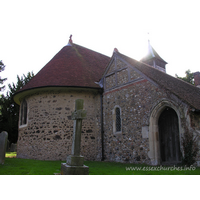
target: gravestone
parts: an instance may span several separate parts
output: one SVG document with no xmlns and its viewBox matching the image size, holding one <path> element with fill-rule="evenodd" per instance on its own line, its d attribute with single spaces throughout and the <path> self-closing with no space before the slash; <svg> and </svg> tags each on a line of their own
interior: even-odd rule
<svg viewBox="0 0 200 200">
<path fill-rule="evenodd" d="M 6 152 L 10 152 L 10 143 L 8 139 L 7 141 L 7 145 Z"/>
<path fill-rule="evenodd" d="M 13 143 L 11 143 L 10 152 L 16 152 L 17 150 L 17 144 Z"/>
<path fill-rule="evenodd" d="M 83 105 L 84 101 L 81 99 L 77 99 L 75 102 L 75 110 L 72 114 L 72 118 L 74 121 L 73 141 L 72 146 L 72 154 L 67 157 L 67 159 L 66 163 L 62 163 L 61 166 L 61 174 L 64 175 L 88 175 L 89 173 L 89 167 L 84 165 L 84 157 L 80 155 L 81 147 L 81 137 L 82 121 L 86 116 L 86 112 L 87 111 L 83 110 Z"/>
<path fill-rule="evenodd" d="M 4 164 L 6 151 L 7 143 L 8 133 L 4 131 L 0 133 L 0 164 Z"/>
</svg>

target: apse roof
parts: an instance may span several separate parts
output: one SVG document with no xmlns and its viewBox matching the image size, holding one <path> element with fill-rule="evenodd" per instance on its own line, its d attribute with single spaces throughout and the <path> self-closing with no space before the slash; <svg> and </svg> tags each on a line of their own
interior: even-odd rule
<svg viewBox="0 0 200 200">
<path fill-rule="evenodd" d="M 79 87 L 100 88 L 100 86 L 94 82 L 98 82 L 102 75 L 108 63 L 109 63 L 110 57 L 106 56 L 102 54 L 86 48 L 73 43 L 70 37 L 69 43 L 60 50 L 41 70 L 21 89 L 17 93 L 36 88 L 49 87 L 61 87 L 66 86 Z"/>
</svg>

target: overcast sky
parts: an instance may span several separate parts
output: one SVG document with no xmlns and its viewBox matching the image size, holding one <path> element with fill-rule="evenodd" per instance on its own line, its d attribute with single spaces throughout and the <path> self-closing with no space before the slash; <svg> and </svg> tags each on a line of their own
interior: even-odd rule
<svg viewBox="0 0 200 200">
<path fill-rule="evenodd" d="M 184 77 L 186 69 L 190 69 L 193 72 L 200 71 L 200 66 L 199 61 L 200 53 L 199 49 L 200 43 L 200 21 L 199 0 L 133 0 L 129 1 L 125 0 L 121 1 L 105 0 L 98 1 L 92 0 L 67 0 L 63 1 L 59 0 L 52 1 L 38 0 L 0 0 L 0 23 L 1 27 L 0 36 L 0 58 L 6 66 L 5 71 L 0 74 L 2 78 L 7 77 L 6 85 L 16 81 L 17 74 L 21 76 L 32 70 L 35 74 L 63 47 L 68 43 L 70 34 L 72 34 L 73 42 L 106 55 L 111 56 L 115 47 L 118 48 L 119 52 L 135 59 L 139 60 L 146 54 L 148 39 L 150 39 L 151 44 L 160 56 L 168 63 L 167 67 L 167 73 L 173 76 L 177 74 Z"/>
</svg>

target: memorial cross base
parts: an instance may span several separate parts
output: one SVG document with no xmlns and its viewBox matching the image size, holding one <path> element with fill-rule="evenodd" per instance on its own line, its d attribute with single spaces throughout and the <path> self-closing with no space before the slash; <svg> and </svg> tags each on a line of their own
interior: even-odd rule
<svg viewBox="0 0 200 200">
<path fill-rule="evenodd" d="M 72 146 L 72 154 L 67 157 L 66 163 L 62 163 L 61 166 L 61 174 L 64 175 L 88 175 L 89 173 L 89 167 L 84 165 L 84 157 L 80 155 L 81 147 L 81 137 L 82 121 L 86 116 L 86 112 L 87 111 L 83 110 L 83 102 L 85 102 L 81 99 L 77 99 L 75 102 L 75 110 L 72 114 L 72 118 L 74 121 L 73 141 Z"/>
</svg>

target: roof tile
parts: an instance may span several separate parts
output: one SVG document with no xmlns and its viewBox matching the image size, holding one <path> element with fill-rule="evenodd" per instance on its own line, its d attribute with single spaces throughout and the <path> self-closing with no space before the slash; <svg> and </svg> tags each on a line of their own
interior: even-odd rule
<svg viewBox="0 0 200 200">
<path fill-rule="evenodd" d="M 182 80 L 169 75 L 157 69 L 146 64 L 133 59 L 122 54 L 118 53 L 118 55 L 131 65 L 135 67 L 145 75 L 159 85 L 159 86 L 168 90 L 190 105 L 194 108 L 198 110 L 200 110 L 200 88 L 193 86 L 193 85 Z"/>
<path fill-rule="evenodd" d="M 43 68 L 23 87 L 19 92 L 30 89 L 44 87 L 61 86 L 89 87 L 92 88 L 99 88 L 98 84 L 94 83 L 100 79 L 110 59 L 109 57 L 83 47 L 76 44 L 72 44 L 72 46 L 68 45 L 62 48 Z"/>
</svg>

